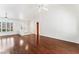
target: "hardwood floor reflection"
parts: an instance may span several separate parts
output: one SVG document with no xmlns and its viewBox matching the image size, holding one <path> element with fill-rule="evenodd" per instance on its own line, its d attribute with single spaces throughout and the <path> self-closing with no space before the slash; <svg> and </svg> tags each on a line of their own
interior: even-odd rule
<svg viewBox="0 0 79 59">
<path fill-rule="evenodd" d="M 72 54 L 76 53 L 74 54 L 79 53 L 79 44 L 74 43 L 61 40 L 53 38 L 46 37 L 44 36 L 40 36 L 40 44 L 38 48 L 36 45 L 36 39 L 35 35 L 31 34 L 33 35 L 30 35 L 22 36 L 18 35 L 6 36 L 0 37 L 0 53 L 3 54 L 71 54 L 72 52 Z"/>
</svg>

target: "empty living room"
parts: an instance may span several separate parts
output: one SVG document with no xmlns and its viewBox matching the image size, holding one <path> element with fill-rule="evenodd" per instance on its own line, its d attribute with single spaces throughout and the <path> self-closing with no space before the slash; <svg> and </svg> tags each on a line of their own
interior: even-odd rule
<svg viewBox="0 0 79 59">
<path fill-rule="evenodd" d="M 0 4 L 0 54 L 79 54 L 79 4 Z"/>
</svg>

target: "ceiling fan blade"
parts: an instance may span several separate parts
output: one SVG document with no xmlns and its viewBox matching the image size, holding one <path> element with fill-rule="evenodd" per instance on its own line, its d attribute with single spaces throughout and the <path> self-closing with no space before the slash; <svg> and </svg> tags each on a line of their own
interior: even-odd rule
<svg viewBox="0 0 79 59">
<path fill-rule="evenodd" d="M 42 9 L 46 11 L 48 11 L 48 9 L 44 7 Z"/>
</svg>

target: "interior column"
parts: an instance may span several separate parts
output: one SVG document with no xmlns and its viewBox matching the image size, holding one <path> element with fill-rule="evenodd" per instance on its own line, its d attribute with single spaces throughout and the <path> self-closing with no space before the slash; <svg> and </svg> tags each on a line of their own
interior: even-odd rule
<svg viewBox="0 0 79 59">
<path fill-rule="evenodd" d="M 37 33 L 36 38 L 36 42 L 37 48 L 39 46 L 40 42 L 40 37 L 39 33 L 40 35 L 39 30 L 39 22 L 36 23 L 37 32 L 36 35 Z"/>
</svg>

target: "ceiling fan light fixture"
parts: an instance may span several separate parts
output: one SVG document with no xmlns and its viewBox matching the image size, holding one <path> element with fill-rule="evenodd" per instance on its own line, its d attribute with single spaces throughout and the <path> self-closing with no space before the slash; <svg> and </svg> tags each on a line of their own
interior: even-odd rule
<svg viewBox="0 0 79 59">
<path fill-rule="evenodd" d="M 47 11 L 48 11 L 48 8 L 46 6 L 48 5 L 40 4 L 38 7 L 38 11 L 41 12 L 42 10 Z"/>
</svg>

